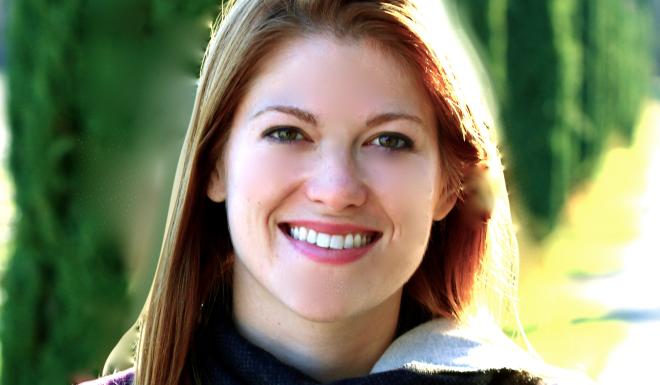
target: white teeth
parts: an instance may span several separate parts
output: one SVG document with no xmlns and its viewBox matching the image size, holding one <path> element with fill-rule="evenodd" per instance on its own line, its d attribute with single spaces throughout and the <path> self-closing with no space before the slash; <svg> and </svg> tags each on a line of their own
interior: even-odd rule
<svg viewBox="0 0 660 385">
<path fill-rule="evenodd" d="M 353 236 L 352 234 L 348 234 L 345 238 L 343 248 L 347 249 L 353 247 Z"/>
<path fill-rule="evenodd" d="M 305 240 L 307 236 L 307 229 L 303 227 L 300 227 L 299 230 L 299 238 L 297 239 L 304 240 Z"/>
<path fill-rule="evenodd" d="M 372 234 L 352 234 L 340 235 L 334 234 L 318 233 L 314 230 L 300 226 L 298 227 L 291 227 L 289 231 L 290 234 L 294 239 L 307 242 L 323 248 L 340 249 L 345 249 L 362 247 L 371 242 L 372 238 Z"/>
<path fill-rule="evenodd" d="M 320 247 L 327 248 L 330 244 L 330 237 L 328 234 L 322 233 L 318 233 L 316 241 L 316 245 Z"/>
<path fill-rule="evenodd" d="M 344 237 L 340 235 L 332 235 L 330 239 L 330 248 L 335 249 L 342 249 L 344 244 Z"/>
</svg>

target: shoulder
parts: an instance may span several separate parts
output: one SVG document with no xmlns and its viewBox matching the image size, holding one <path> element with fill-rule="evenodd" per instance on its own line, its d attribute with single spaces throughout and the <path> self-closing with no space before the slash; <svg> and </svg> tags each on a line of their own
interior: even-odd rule
<svg viewBox="0 0 660 385">
<path fill-rule="evenodd" d="M 541 380 L 542 384 L 553 385 L 575 384 L 579 385 L 592 383 L 586 376 L 550 366 L 537 357 L 519 347 L 493 323 L 461 323 L 445 319 L 435 319 L 419 326 L 402 335 L 393 342 L 373 367 L 372 373 L 398 369 L 406 369 L 423 373 L 482 373 L 501 374 L 509 379 L 503 383 L 531 383 L 522 380 L 527 377 L 534 377 Z M 522 381 L 512 381 L 517 378 Z"/>
<path fill-rule="evenodd" d="M 79 384 L 80 385 L 133 385 L 135 373 L 134 368 L 131 368 L 126 370 L 119 372 L 103 377 L 90 381 Z"/>
</svg>

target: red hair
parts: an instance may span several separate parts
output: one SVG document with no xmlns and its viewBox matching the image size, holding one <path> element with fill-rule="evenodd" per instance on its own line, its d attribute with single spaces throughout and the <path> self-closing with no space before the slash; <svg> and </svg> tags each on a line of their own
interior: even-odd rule
<svg viewBox="0 0 660 385">
<path fill-rule="evenodd" d="M 473 303 L 479 284 L 487 274 L 496 275 L 495 265 L 488 262 L 492 253 L 513 260 L 515 239 L 512 235 L 508 202 L 503 184 L 500 161 L 479 101 L 471 97 L 460 73 L 456 71 L 454 48 L 461 46 L 450 34 L 436 35 L 430 25 L 443 20 L 429 20 L 420 6 L 430 4 L 410 0 L 368 1 L 316 0 L 240 0 L 232 4 L 213 35 L 204 59 L 193 112 L 178 166 L 160 259 L 149 297 L 142 316 L 142 331 L 138 350 L 136 385 L 193 383 L 195 336 L 205 316 L 200 308 L 231 287 L 232 249 L 224 204 L 213 203 L 205 196 L 212 165 L 222 156 L 234 110 L 265 57 L 286 40 L 300 35 L 331 34 L 340 39 L 370 39 L 417 73 L 435 107 L 438 123 L 441 163 L 447 177 L 444 195 L 458 195 L 458 202 L 445 219 L 432 226 L 428 249 L 420 267 L 405 286 L 403 311 L 418 315 L 411 318 L 402 313 L 402 324 L 405 328 L 434 317 L 460 318 Z M 487 175 L 486 171 L 496 176 L 486 180 L 487 185 L 500 183 L 500 188 L 466 190 L 472 175 Z M 491 205 L 474 205 L 474 196 L 484 196 L 484 190 Z M 515 275 L 506 275 L 505 284 Z"/>
</svg>

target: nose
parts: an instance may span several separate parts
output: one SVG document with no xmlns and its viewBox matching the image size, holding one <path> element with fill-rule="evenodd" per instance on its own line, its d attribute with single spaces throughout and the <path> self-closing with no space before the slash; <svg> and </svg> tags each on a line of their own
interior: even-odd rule
<svg viewBox="0 0 660 385">
<path fill-rule="evenodd" d="M 311 201 L 322 204 L 335 213 L 354 207 L 360 207 L 366 202 L 367 196 L 367 189 L 360 177 L 358 168 L 355 161 L 349 151 L 329 151 L 329 153 L 321 155 L 311 175 L 306 183 L 306 195 Z"/>
</svg>

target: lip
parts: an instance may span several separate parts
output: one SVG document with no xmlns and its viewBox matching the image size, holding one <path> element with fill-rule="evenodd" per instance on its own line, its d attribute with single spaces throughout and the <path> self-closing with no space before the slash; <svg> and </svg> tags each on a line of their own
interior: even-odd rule
<svg viewBox="0 0 660 385">
<path fill-rule="evenodd" d="M 312 221 L 293 221 L 280 224 L 279 228 L 295 249 L 299 251 L 301 254 L 315 262 L 334 265 L 344 265 L 358 260 L 368 253 L 380 239 L 382 233 L 372 229 L 360 226 L 349 224 L 335 224 Z M 289 233 L 289 227 L 302 226 L 320 232 L 339 235 L 343 235 L 353 233 L 372 233 L 376 238 L 370 243 L 364 246 L 356 248 L 338 250 L 329 248 L 324 248 L 302 241 L 294 239 Z"/>
</svg>

